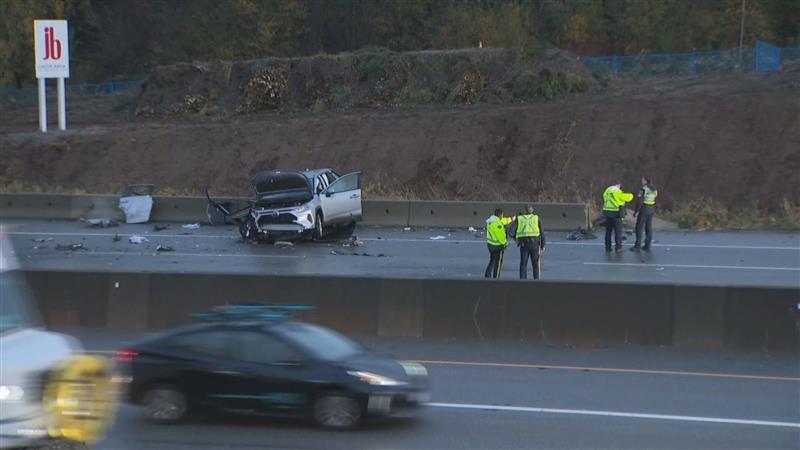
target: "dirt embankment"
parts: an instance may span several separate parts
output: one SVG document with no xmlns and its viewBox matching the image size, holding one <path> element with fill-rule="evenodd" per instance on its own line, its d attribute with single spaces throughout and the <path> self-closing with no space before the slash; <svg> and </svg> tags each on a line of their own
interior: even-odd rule
<svg viewBox="0 0 800 450">
<path fill-rule="evenodd" d="M 174 109 L 177 89 L 161 89 L 161 101 L 149 87 L 137 98 L 74 98 L 70 113 L 72 131 L 43 136 L 36 132 L 36 104 L 11 105 L 0 109 L 0 185 L 7 189 L 72 189 L 93 192 L 119 192 L 125 182 L 153 182 L 172 193 L 199 193 L 206 187 L 219 194 L 248 195 L 248 178 L 262 169 L 332 167 L 342 172 L 361 170 L 365 175 L 368 196 L 464 199 L 598 200 L 603 188 L 620 176 L 631 190 L 641 174 L 651 174 L 660 192 L 663 207 L 699 199 L 713 199 L 716 204 L 754 214 L 800 204 L 800 71 L 766 75 L 757 74 L 675 79 L 612 80 L 608 86 L 561 97 L 551 101 L 529 99 L 524 103 L 509 103 L 502 92 L 482 92 L 482 103 L 378 108 L 356 107 L 372 99 L 369 88 L 354 97 L 355 106 L 310 112 L 317 100 L 298 94 L 287 97 L 296 105 L 236 115 L 244 91 L 224 88 L 197 113 Z"/>
</svg>

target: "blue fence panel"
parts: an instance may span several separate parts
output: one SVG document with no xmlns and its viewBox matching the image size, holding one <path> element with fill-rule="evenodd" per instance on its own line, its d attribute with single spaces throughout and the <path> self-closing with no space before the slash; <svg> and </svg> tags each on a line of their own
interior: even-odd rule
<svg viewBox="0 0 800 450">
<path fill-rule="evenodd" d="M 774 72 L 779 70 L 781 65 L 780 59 L 780 49 L 767 43 L 757 40 L 756 45 L 755 70 L 758 72 Z"/>
<path fill-rule="evenodd" d="M 99 94 L 114 94 L 119 92 L 128 91 L 140 88 L 143 84 L 143 80 L 110 80 L 100 83 L 67 84 L 65 87 L 66 92 L 70 93 L 98 95 Z M 0 103 L 36 99 L 38 95 L 38 88 L 34 87 L 28 87 L 20 88 L 13 87 L 0 90 Z M 48 84 L 46 91 L 48 95 L 52 94 L 56 92 L 56 87 Z"/>
<path fill-rule="evenodd" d="M 756 48 L 742 49 L 731 49 L 711 51 L 695 51 L 680 53 L 646 54 L 617 56 L 585 57 L 579 58 L 590 71 L 604 75 L 631 76 L 669 75 L 701 75 L 707 73 L 723 73 L 737 71 L 754 71 L 764 72 L 781 70 L 789 60 L 794 65 L 800 65 L 800 48 L 781 48 L 757 41 Z"/>
</svg>

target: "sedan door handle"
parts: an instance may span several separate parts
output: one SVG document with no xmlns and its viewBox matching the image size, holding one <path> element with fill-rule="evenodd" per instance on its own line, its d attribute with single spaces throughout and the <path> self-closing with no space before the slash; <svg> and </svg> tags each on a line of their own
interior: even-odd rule
<svg viewBox="0 0 800 450">
<path fill-rule="evenodd" d="M 225 375 L 241 375 L 241 373 L 236 371 L 218 370 L 217 371 L 213 371 L 214 374 Z"/>
</svg>

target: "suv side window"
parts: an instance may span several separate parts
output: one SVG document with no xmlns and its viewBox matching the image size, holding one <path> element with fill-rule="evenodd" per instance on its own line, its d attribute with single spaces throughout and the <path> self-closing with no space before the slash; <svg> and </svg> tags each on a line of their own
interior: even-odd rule
<svg viewBox="0 0 800 450">
<path fill-rule="evenodd" d="M 236 359 L 244 362 L 260 364 L 273 364 L 287 362 L 297 362 L 304 359 L 301 354 L 282 341 L 268 334 L 255 331 L 244 331 L 232 333 Z"/>
<path fill-rule="evenodd" d="M 339 178 L 329 186 L 326 192 L 327 194 L 331 194 L 344 192 L 356 190 L 361 188 L 360 182 L 361 178 L 360 173 L 353 173 L 351 174 L 345 175 Z"/>
<path fill-rule="evenodd" d="M 212 330 L 210 331 L 203 331 L 180 335 L 171 338 L 165 343 L 169 348 L 181 351 L 186 351 L 200 355 L 218 357 L 227 357 L 229 353 L 228 336 L 228 332 L 221 330 Z"/>
</svg>

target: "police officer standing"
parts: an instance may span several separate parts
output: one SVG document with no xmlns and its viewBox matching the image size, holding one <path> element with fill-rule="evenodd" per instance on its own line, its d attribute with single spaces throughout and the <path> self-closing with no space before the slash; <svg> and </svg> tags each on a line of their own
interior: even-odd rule
<svg viewBox="0 0 800 450">
<path fill-rule="evenodd" d="M 610 186 L 603 192 L 603 214 L 605 218 L 605 249 L 607 253 L 612 251 L 611 240 L 612 230 L 615 238 L 615 249 L 617 253 L 622 252 L 622 214 L 625 203 L 629 202 L 633 200 L 633 194 L 624 192 L 621 188 L 621 182 L 618 181 L 615 185 Z"/>
<path fill-rule="evenodd" d="M 658 193 L 657 189 L 653 185 L 650 177 L 643 176 L 641 180 L 642 187 L 637 196 L 637 200 L 634 215 L 637 219 L 635 228 L 636 236 L 636 240 L 634 246 L 629 250 L 634 251 L 644 250 L 649 251 L 652 240 L 652 221 L 655 211 L 655 204 Z M 643 227 L 646 235 L 643 247 L 641 245 Z"/>
<path fill-rule="evenodd" d="M 534 213 L 534 209 L 532 205 L 527 205 L 525 213 L 517 216 L 516 240 L 520 249 L 520 279 L 527 279 L 527 266 L 529 259 L 533 262 L 533 279 L 537 281 L 540 277 L 540 267 L 539 263 L 540 255 L 545 249 L 545 238 L 541 222 L 539 216 Z"/>
<path fill-rule="evenodd" d="M 486 239 L 489 252 L 489 261 L 485 273 L 485 278 L 499 278 L 501 270 L 504 251 L 507 245 L 506 225 L 512 222 L 513 218 L 505 218 L 503 214 L 503 210 L 498 208 L 493 212 L 495 213 L 486 220 Z"/>
</svg>

